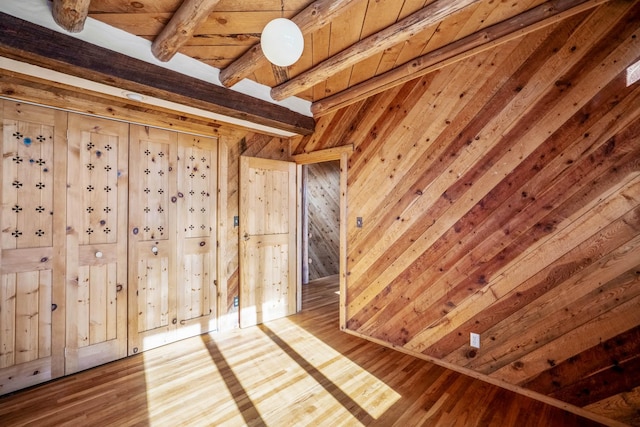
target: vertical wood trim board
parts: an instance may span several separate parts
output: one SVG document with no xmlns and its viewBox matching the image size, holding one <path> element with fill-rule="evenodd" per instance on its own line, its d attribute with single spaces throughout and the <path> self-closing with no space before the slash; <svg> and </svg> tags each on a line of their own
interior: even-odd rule
<svg viewBox="0 0 640 427">
<path fill-rule="evenodd" d="M 217 203 L 217 243 L 216 270 L 218 295 L 217 296 L 218 318 L 218 327 L 220 331 L 225 331 L 233 328 L 236 324 L 237 320 L 231 321 L 228 304 L 228 285 L 226 261 L 228 232 L 228 228 L 229 224 L 227 216 L 228 203 L 227 199 L 229 174 L 228 166 L 229 158 L 229 147 L 224 137 L 218 141 L 218 180 Z"/>
<path fill-rule="evenodd" d="M 339 311 L 340 315 L 339 321 L 341 330 L 346 329 L 346 321 L 348 318 L 347 306 L 348 274 L 348 232 L 348 183 L 348 165 L 349 153 L 341 153 L 340 158 L 340 251 L 340 260 L 339 264 L 340 268 L 340 297 L 339 301 L 340 307 Z"/>
<path fill-rule="evenodd" d="M 303 165 L 296 165 L 296 200 L 295 204 L 296 220 L 295 245 L 295 265 L 292 267 L 296 273 L 295 274 L 296 304 L 293 312 L 299 312 L 302 308 L 303 264 L 304 262 L 302 246 L 303 248 L 303 233 L 305 233 L 303 225 L 304 188 Z"/>
</svg>

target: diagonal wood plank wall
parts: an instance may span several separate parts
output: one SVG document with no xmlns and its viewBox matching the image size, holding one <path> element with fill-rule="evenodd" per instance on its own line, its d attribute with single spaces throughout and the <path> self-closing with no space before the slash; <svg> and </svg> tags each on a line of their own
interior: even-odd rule
<svg viewBox="0 0 640 427">
<path fill-rule="evenodd" d="M 627 83 L 628 68 L 640 59 L 640 3 L 614 0 L 598 8 L 320 118 L 313 135 L 292 142 L 293 154 L 354 143 L 348 171 L 347 328 L 360 334 L 539 392 L 624 422 L 640 424 L 640 338 L 640 85 Z M 481 334 L 481 349 L 469 347 L 469 332 Z M 355 228 L 356 217 L 364 217 L 364 228 Z"/>
</svg>

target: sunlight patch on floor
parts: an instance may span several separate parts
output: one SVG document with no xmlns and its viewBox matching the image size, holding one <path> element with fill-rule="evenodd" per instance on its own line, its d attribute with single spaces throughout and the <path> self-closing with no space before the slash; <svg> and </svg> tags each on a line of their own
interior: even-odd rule
<svg viewBox="0 0 640 427">
<path fill-rule="evenodd" d="M 372 418 L 377 419 L 383 414 L 396 402 L 401 398 L 400 394 L 363 368 L 346 357 L 287 318 L 283 318 L 268 324 L 275 334 L 284 341 L 301 357 L 334 384 L 344 384 L 340 390 L 359 406 L 367 411 Z"/>
<path fill-rule="evenodd" d="M 184 424 L 208 422 L 212 425 L 243 425 L 255 423 L 266 425 L 365 425 L 380 417 L 402 397 L 397 392 L 363 368 L 288 318 L 284 318 L 232 333 L 179 341 L 180 350 L 169 352 L 170 345 L 143 352 L 147 387 L 147 403 L 150 425 Z"/>
<path fill-rule="evenodd" d="M 222 405 L 235 405 L 233 397 L 227 389 L 212 386 L 220 383 L 221 377 L 216 366 L 211 360 L 208 349 L 201 340 L 190 339 L 179 342 L 183 346 L 181 356 L 175 357 L 175 352 L 159 359 L 157 354 L 166 351 L 166 346 L 143 352 L 145 377 L 147 388 L 147 403 L 149 422 L 152 426 L 178 425 L 191 422 L 201 423 L 207 419 L 202 415 Z M 239 425 L 243 425 L 243 419 L 239 409 L 232 420 Z M 185 380 L 190 385 L 187 391 L 184 387 Z M 184 416 L 193 416 L 198 418 L 190 420 Z M 193 357 L 198 353 L 202 353 L 202 357 Z M 179 398 L 171 399 L 172 394 Z M 200 361 L 193 365 L 193 360 Z"/>
</svg>

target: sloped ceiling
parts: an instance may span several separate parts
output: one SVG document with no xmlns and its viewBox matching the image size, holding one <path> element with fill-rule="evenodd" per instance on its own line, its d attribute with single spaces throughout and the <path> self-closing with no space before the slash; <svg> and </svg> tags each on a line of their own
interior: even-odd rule
<svg viewBox="0 0 640 427">
<path fill-rule="evenodd" d="M 249 81 L 271 89 L 270 100 L 285 101 L 293 97 L 310 102 L 313 114 L 317 116 L 377 93 L 433 70 L 594 7 L 607 0 L 535 0 L 508 2 L 469 0 L 404 0 L 269 0 L 265 2 L 221 0 L 169 0 L 151 1 L 107 0 L 54 0 L 50 6 L 59 30 L 79 31 L 76 36 L 82 37 L 85 20 L 104 23 L 147 42 L 148 52 L 169 64 L 176 63 L 178 57 L 188 58 L 211 67 L 211 84 L 236 88 Z M 258 39 L 263 28 L 271 19 L 281 16 L 290 18 L 300 26 L 305 38 L 305 47 L 301 60 L 289 67 L 272 66 L 262 55 Z M 287 122 L 284 128 L 304 135 L 314 128 L 299 118 L 275 119 Z M 41 4 L 47 0 L 26 0 L 17 5 L 0 7 L 8 10 L 23 9 L 30 3 Z M 100 44 L 108 49 L 110 35 L 106 30 Z M 5 49 L 0 53 L 19 58 L 19 53 Z M 138 74 L 141 67 L 131 67 L 121 61 L 119 69 L 133 68 Z M 44 62 L 39 65 L 55 69 L 60 64 Z M 177 70 L 189 75 L 188 65 L 180 65 Z M 30 14 L 27 7 L 21 18 L 31 20 Z M 239 100 L 235 107 L 240 109 L 244 102 Z M 5 34 L 5 43 L 9 44 L 10 35 Z M 153 94 L 169 99 L 169 94 L 157 94 Z M 259 121 L 262 112 L 252 119 Z M 24 51 L 34 49 L 23 45 Z M 98 65 L 89 72 L 94 75 Z M 78 74 L 83 72 L 66 70 Z"/>
<path fill-rule="evenodd" d="M 141 2 L 93 0 L 89 7 L 89 16 L 157 43 L 176 16 L 178 8 L 210 6 L 211 10 L 193 30 L 193 34 L 179 48 L 179 52 L 220 69 L 223 84 L 232 85 L 244 77 L 273 88 L 272 95 L 278 100 L 294 94 L 315 103 L 333 97 L 316 108 L 324 109 L 345 98 L 351 98 L 355 88 L 373 78 L 382 76 L 389 72 L 403 70 L 400 75 L 414 77 L 425 64 L 415 67 L 421 61 L 438 62 L 508 35 L 520 36 L 527 27 L 536 28 L 544 21 L 548 24 L 602 2 L 590 1 L 564 1 L 545 2 L 541 0 L 511 2 L 435 0 L 380 1 L 366 0 L 317 1 L 301 0 L 238 1 L 166 0 L 158 2 Z M 270 65 L 261 53 L 258 40 L 263 27 L 272 19 L 281 16 L 290 18 L 299 24 L 305 36 L 305 49 L 302 57 L 294 66 L 283 68 Z M 455 51 L 444 49 L 459 41 Z M 334 97 L 343 92 L 341 99 Z M 402 65 L 410 65 L 406 71 Z"/>
</svg>

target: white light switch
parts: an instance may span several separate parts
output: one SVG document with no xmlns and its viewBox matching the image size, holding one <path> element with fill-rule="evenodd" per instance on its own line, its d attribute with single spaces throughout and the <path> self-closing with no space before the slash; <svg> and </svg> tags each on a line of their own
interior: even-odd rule
<svg viewBox="0 0 640 427">
<path fill-rule="evenodd" d="M 470 333 L 470 346 L 476 348 L 480 348 L 480 335 L 476 333 Z"/>
</svg>

